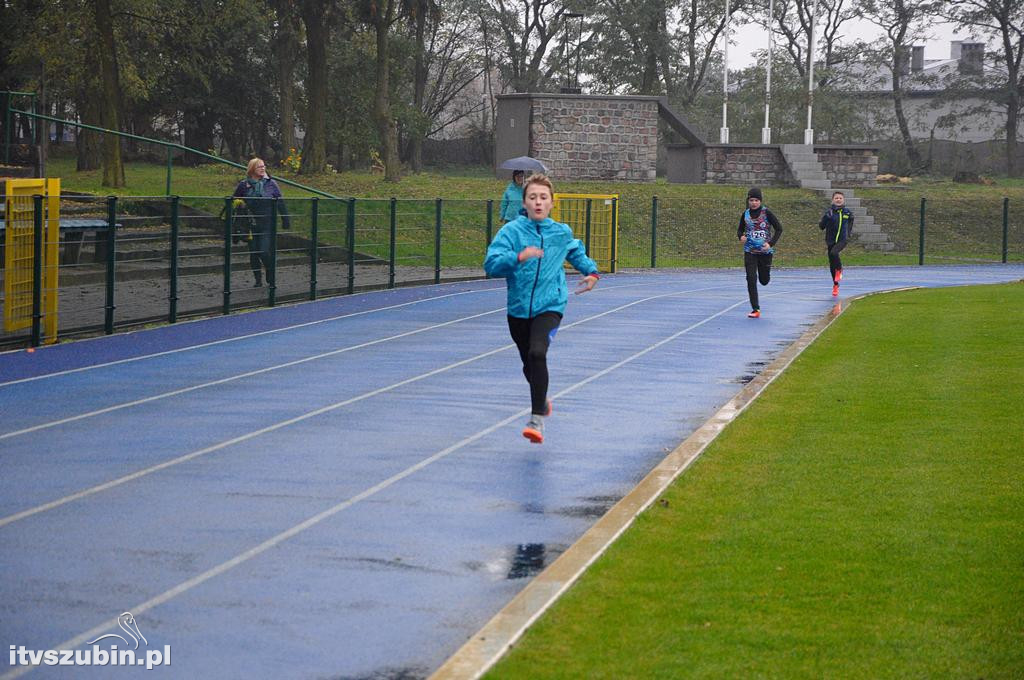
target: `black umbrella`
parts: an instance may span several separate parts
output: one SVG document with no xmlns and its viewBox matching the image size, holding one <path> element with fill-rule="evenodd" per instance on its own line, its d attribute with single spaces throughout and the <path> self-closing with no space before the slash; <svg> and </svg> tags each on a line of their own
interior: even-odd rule
<svg viewBox="0 0 1024 680">
<path fill-rule="evenodd" d="M 547 173 L 548 169 L 543 163 L 538 160 L 528 156 L 520 156 L 504 161 L 499 167 L 500 169 L 513 170 L 519 170 L 533 172 Z"/>
</svg>

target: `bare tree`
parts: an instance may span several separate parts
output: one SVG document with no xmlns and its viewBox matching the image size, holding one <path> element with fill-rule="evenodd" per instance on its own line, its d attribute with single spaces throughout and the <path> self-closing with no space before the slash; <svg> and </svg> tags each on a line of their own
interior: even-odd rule
<svg viewBox="0 0 1024 680">
<path fill-rule="evenodd" d="M 313 174 L 323 171 L 326 165 L 326 116 L 328 96 L 328 72 L 327 49 L 331 34 L 332 4 L 323 0 L 302 0 L 300 8 L 301 17 L 305 26 L 308 67 L 308 79 L 306 88 L 307 100 L 307 109 L 305 119 L 305 135 L 301 170 L 301 174 Z"/>
<path fill-rule="evenodd" d="M 483 0 L 479 11 L 481 22 L 490 24 L 497 30 L 502 59 L 497 62 L 512 89 L 517 92 L 537 92 L 548 82 L 559 65 L 558 61 L 547 58 L 552 41 L 563 29 L 564 15 L 568 10 L 562 0 Z"/>
<path fill-rule="evenodd" d="M 904 79 L 910 72 L 910 56 L 913 42 L 923 38 L 926 22 L 934 16 L 937 8 L 935 0 L 862 0 L 858 15 L 883 29 L 885 35 L 873 52 L 885 63 L 891 75 L 891 90 L 894 110 L 902 143 L 911 166 L 919 171 L 922 166 L 921 156 L 915 145 L 910 131 L 904 106 L 905 92 Z"/>
<path fill-rule="evenodd" d="M 98 35 L 102 81 L 102 102 L 99 108 L 102 122 L 105 128 L 116 131 L 120 129 L 121 94 L 113 22 L 109 0 L 93 0 L 92 7 Z M 103 139 L 103 186 L 120 187 L 126 185 L 120 145 L 120 138 L 114 135 L 106 135 Z"/>
<path fill-rule="evenodd" d="M 1017 176 L 1019 172 L 1017 165 L 1018 134 L 1024 98 L 1024 71 L 1021 67 L 1024 54 L 1024 4 L 1019 0 L 950 0 L 945 15 L 962 27 L 980 29 L 998 41 L 999 49 L 996 54 L 996 62 L 1002 72 L 1002 77 L 995 77 L 1003 82 L 997 84 L 998 100 L 1006 109 L 1005 133 L 1006 139 L 1006 166 L 1008 175 Z"/>
</svg>

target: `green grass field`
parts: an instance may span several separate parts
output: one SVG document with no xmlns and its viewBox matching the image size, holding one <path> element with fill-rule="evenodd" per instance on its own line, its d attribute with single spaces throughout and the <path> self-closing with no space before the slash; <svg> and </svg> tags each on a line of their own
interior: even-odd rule
<svg viewBox="0 0 1024 680">
<path fill-rule="evenodd" d="M 487 678 L 1024 678 L 1024 404 L 1023 283 L 1008 285 L 922 290 L 875 296 L 855 303 L 707 449 L 701 458 L 635 524 L 527 634 Z"/>
</svg>

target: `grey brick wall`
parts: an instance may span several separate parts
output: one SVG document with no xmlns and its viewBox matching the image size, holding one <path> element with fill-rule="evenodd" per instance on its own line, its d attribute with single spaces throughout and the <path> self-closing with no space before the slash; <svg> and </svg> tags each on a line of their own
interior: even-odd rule
<svg viewBox="0 0 1024 680">
<path fill-rule="evenodd" d="M 870 148 L 824 146 L 815 146 L 814 150 L 824 170 L 834 186 L 875 186 L 878 172 L 878 149 Z"/>
<path fill-rule="evenodd" d="M 650 99 L 608 98 L 569 95 L 562 97 L 536 97 L 531 100 L 532 107 L 529 155 L 542 160 L 556 179 L 597 180 L 654 181 L 656 173 L 658 130 L 658 104 Z"/>
<path fill-rule="evenodd" d="M 710 145 L 705 148 L 705 182 L 711 184 L 739 184 L 780 186 L 795 185 L 795 181 L 778 146 L 750 145 Z"/>
</svg>

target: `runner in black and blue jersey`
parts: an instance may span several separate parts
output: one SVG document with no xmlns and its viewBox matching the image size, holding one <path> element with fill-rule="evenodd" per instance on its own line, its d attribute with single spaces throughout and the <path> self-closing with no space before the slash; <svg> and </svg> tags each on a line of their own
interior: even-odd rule
<svg viewBox="0 0 1024 680">
<path fill-rule="evenodd" d="M 768 285 L 775 246 L 779 239 L 783 230 L 778 218 L 766 207 L 762 207 L 762 191 L 757 187 L 752 187 L 747 193 L 747 208 L 740 217 L 737 235 L 744 248 L 744 261 L 749 299 L 752 310 L 747 317 L 756 318 L 761 317 L 757 287 L 758 280 L 763 285 Z"/>
<path fill-rule="evenodd" d="M 852 232 L 854 216 L 845 205 L 845 194 L 841 191 L 834 191 L 832 198 L 832 203 L 829 209 L 824 214 L 819 224 L 819 229 L 824 230 L 831 277 L 833 282 L 832 296 L 838 296 L 839 284 L 843 276 L 842 263 L 840 257 L 840 253 L 845 247 Z"/>
</svg>

